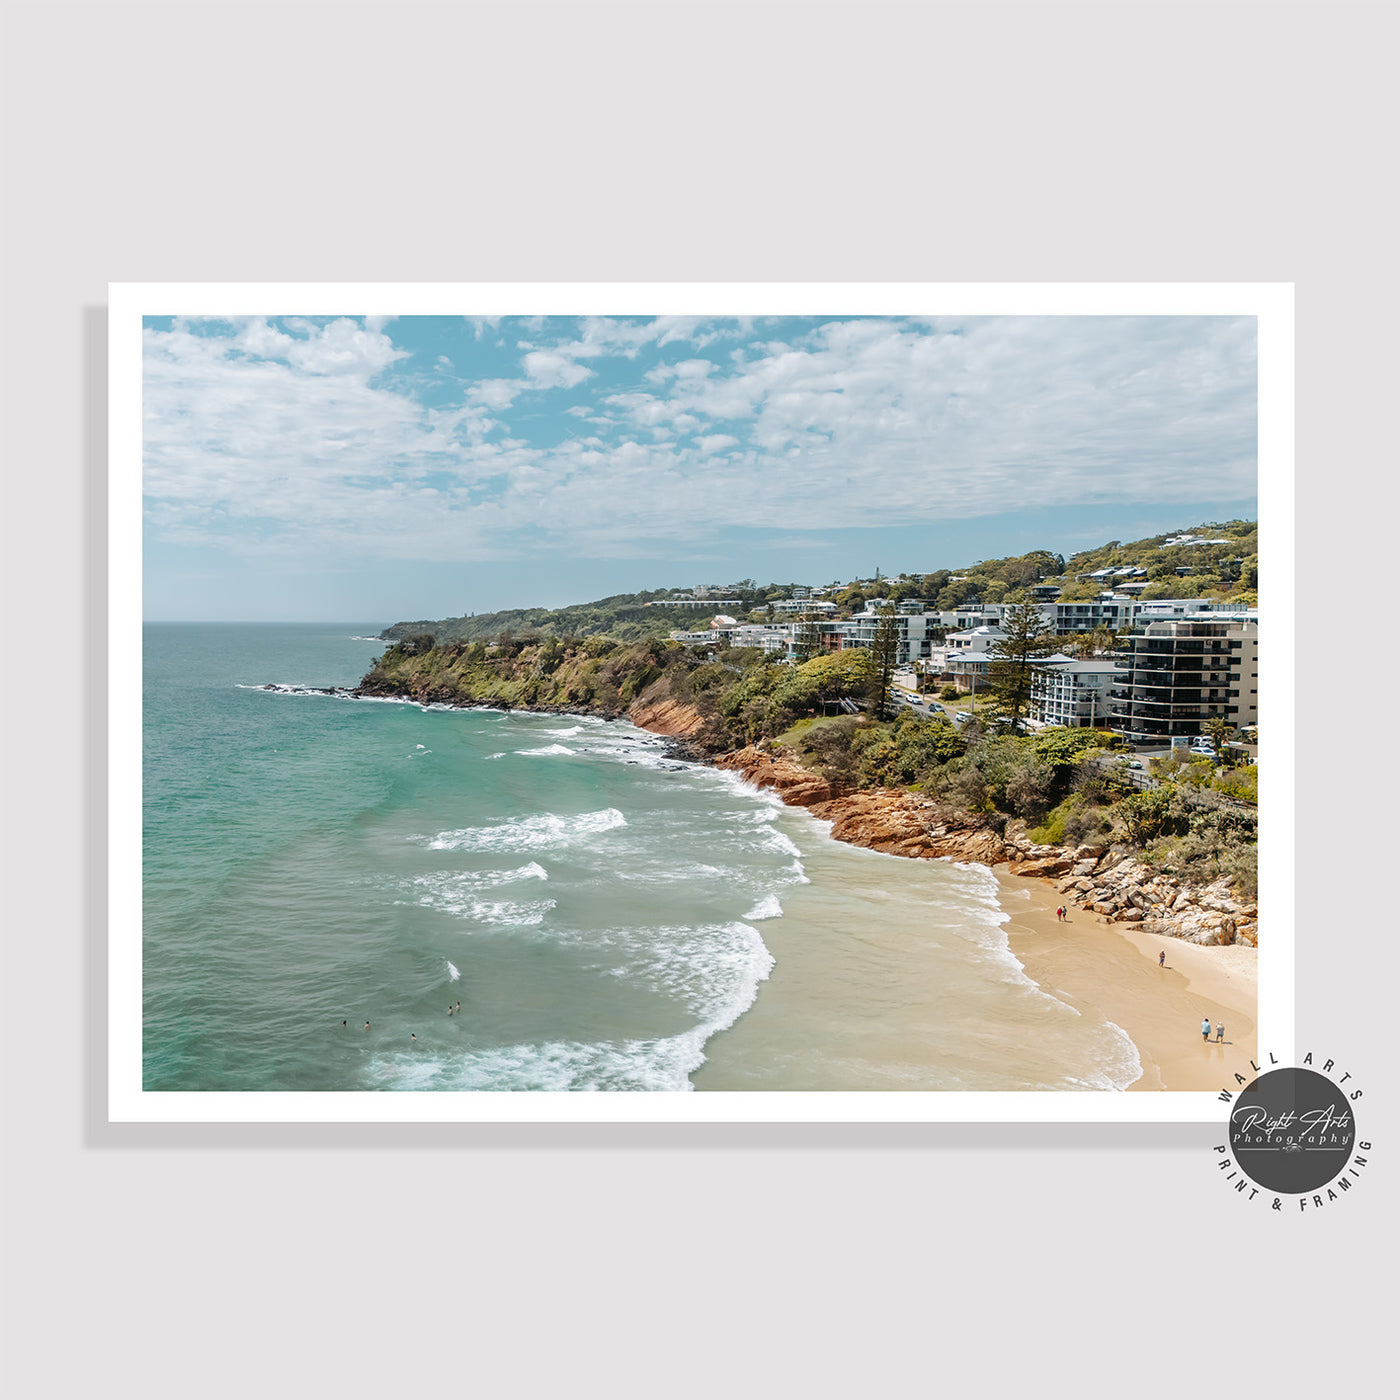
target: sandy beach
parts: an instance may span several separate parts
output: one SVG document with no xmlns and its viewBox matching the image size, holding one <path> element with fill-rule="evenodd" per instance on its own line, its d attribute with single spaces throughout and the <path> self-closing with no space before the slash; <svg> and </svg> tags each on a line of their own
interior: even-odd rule
<svg viewBox="0 0 1400 1400">
<path fill-rule="evenodd" d="M 1074 1006 L 1095 1008 L 1125 1031 L 1137 1048 L 1143 1067 L 1142 1077 L 1130 1087 L 1134 1090 L 1215 1090 L 1229 1082 L 1230 1072 L 1256 1057 L 1257 997 L 1257 950 L 1245 946 L 1203 947 L 1170 937 L 1142 932 L 1127 923 L 1107 924 L 1092 913 L 1068 906 L 1068 920 L 1058 921 L 1054 910 L 1064 901 L 1045 880 L 1010 875 L 1004 866 L 996 868 L 1011 949 L 1038 986 Z M 1199 1028 L 1203 1017 L 1225 1026 L 1224 1044 L 1204 1043 Z M 1162 951 L 1166 952 L 1165 968 L 1157 962 Z"/>
</svg>

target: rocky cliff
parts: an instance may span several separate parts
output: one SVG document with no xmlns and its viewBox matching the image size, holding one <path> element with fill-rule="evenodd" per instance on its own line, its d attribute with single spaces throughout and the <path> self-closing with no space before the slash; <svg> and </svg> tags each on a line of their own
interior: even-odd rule
<svg viewBox="0 0 1400 1400">
<path fill-rule="evenodd" d="M 1256 904 L 1238 899 L 1225 879 L 1206 886 L 1194 886 L 1146 867 L 1135 848 L 1120 845 L 1038 846 L 1026 836 L 1024 823 L 1012 822 L 1002 828 L 904 789 L 875 789 L 846 794 L 834 793 L 829 783 L 792 760 L 759 745 L 715 758 L 717 766 L 738 772 L 755 785 L 775 791 L 787 805 L 804 806 L 820 819 L 832 822 L 831 835 L 837 840 L 891 854 L 916 858 L 946 858 L 995 866 L 1005 863 L 1010 874 L 1055 881 L 1058 893 L 1106 922 L 1133 923 L 1146 930 L 1208 945 L 1239 943 L 1258 946 L 1258 912 Z"/>
<path fill-rule="evenodd" d="M 1199 887 L 1150 869 L 1131 846 L 1036 846 L 1025 833 L 1025 823 L 967 813 L 909 790 L 884 788 L 837 792 L 828 780 L 766 742 L 726 753 L 723 722 L 687 701 L 664 671 L 632 697 L 625 692 L 626 668 L 611 673 L 608 660 L 569 652 L 563 665 L 545 676 L 526 660 L 496 671 L 474 669 L 460 648 L 420 655 L 398 654 L 390 667 L 376 666 L 354 694 L 399 696 L 419 701 L 588 714 L 613 719 L 625 717 L 641 728 L 669 738 L 678 757 L 715 763 L 832 823 L 834 839 L 890 854 L 916 858 L 946 858 L 1008 868 L 1012 874 L 1053 880 L 1060 895 L 1106 922 L 1123 922 L 1204 944 L 1257 943 L 1257 908 L 1233 895 L 1227 880 Z"/>
</svg>

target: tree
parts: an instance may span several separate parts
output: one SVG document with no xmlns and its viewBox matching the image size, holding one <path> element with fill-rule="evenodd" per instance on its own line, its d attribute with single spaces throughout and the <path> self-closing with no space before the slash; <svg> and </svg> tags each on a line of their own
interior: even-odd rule
<svg viewBox="0 0 1400 1400">
<path fill-rule="evenodd" d="M 1219 716 L 1206 719 L 1203 725 L 1203 731 L 1210 739 L 1214 749 L 1217 760 L 1223 759 L 1226 743 L 1233 729 L 1232 725 L 1224 718 Z"/>
<path fill-rule="evenodd" d="M 988 687 L 1009 716 L 1011 733 L 1019 733 L 1021 716 L 1028 703 L 1038 660 L 1056 651 L 1057 640 L 1045 616 L 1034 603 L 1022 603 L 1011 606 L 1004 615 L 1001 624 L 1004 636 L 991 644 L 990 651 L 992 659 L 988 669 Z"/>
<path fill-rule="evenodd" d="M 818 656 L 823 651 L 821 640 L 821 629 L 817 614 L 809 612 L 801 615 L 794 628 L 794 649 L 798 662 L 804 662 Z"/>
<path fill-rule="evenodd" d="M 880 611 L 871 650 L 874 668 L 873 681 L 873 705 L 877 719 L 885 719 L 889 710 L 889 694 L 896 666 L 900 636 L 896 605 L 888 602 Z"/>
<path fill-rule="evenodd" d="M 1111 654 L 1117 649 L 1118 641 L 1116 632 L 1107 625 L 1100 624 L 1090 631 L 1080 634 L 1072 644 L 1075 655 L 1081 658 L 1093 658 Z"/>
</svg>

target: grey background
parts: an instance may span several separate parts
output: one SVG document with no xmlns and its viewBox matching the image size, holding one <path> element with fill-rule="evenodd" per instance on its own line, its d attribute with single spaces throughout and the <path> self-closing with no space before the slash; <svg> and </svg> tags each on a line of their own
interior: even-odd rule
<svg viewBox="0 0 1400 1400">
<path fill-rule="evenodd" d="M 1058 1385 L 1156 1396 L 1218 1383 L 1254 1323 L 1272 1322 L 1249 1377 L 1298 1395 L 1339 1383 L 1331 1350 L 1290 1345 L 1289 1320 L 1345 1341 L 1350 1380 L 1375 1365 L 1379 1230 L 1394 1223 L 1391 827 L 1379 810 L 1392 773 L 1389 630 L 1366 596 L 1393 581 L 1395 11 L 1389 7 L 704 8 L 48 6 L 4 8 L 5 970 L 3 996 L 5 1370 L 14 1396 L 395 1394 L 464 1388 L 490 1395 L 906 1394 L 970 1383 L 999 1394 Z M 118 1127 L 104 1124 L 105 284 L 110 280 L 1287 280 L 1297 282 L 1298 384 L 1299 658 L 1298 1047 L 1334 1056 L 1367 1092 L 1356 1108 L 1375 1160 L 1351 1198 L 1300 1219 L 1241 1203 L 1217 1180 L 1211 1127 Z M 1383 742 L 1379 761 L 1348 734 L 1357 712 Z"/>
</svg>

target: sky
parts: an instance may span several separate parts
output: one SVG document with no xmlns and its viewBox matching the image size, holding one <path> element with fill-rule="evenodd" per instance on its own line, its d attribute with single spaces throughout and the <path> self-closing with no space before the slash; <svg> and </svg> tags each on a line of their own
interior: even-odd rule
<svg viewBox="0 0 1400 1400">
<path fill-rule="evenodd" d="M 1059 554 L 1257 513 L 1256 321 L 1251 317 L 576 317 L 148 317 L 144 324 L 144 612 L 147 620 L 396 622 L 585 601 L 615 593 L 751 579 L 812 584 L 957 566 L 1045 547 Z"/>
</svg>

